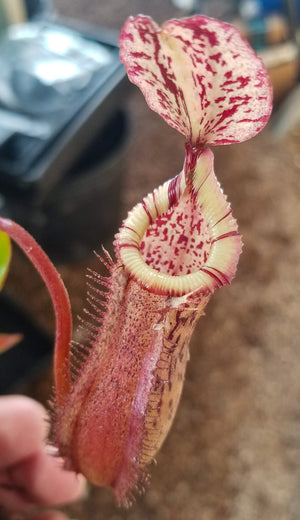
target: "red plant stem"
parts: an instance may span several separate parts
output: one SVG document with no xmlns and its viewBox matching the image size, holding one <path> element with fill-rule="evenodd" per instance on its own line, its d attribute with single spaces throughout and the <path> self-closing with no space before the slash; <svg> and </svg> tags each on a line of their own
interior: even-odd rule
<svg viewBox="0 0 300 520">
<path fill-rule="evenodd" d="M 46 254 L 31 235 L 15 222 L 0 216 L 0 229 L 8 234 L 9 237 L 15 241 L 28 257 L 38 271 L 45 283 L 51 296 L 55 314 L 56 324 L 54 360 L 54 370 L 55 384 L 57 399 L 61 402 L 67 394 L 70 388 L 70 374 L 69 367 L 70 345 L 72 333 L 72 319 L 70 303 L 68 293 L 60 276 L 56 269 Z"/>
</svg>

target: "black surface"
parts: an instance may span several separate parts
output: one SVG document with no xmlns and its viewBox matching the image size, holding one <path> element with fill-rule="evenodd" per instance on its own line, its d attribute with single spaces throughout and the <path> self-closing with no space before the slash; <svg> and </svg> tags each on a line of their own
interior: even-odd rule
<svg viewBox="0 0 300 520">
<path fill-rule="evenodd" d="M 23 312 L 19 309 L 6 297 L 1 294 L 0 301 L 0 333 L 19 333 L 23 334 L 23 339 L 19 344 L 0 355 L 0 394 L 4 394 L 12 392 L 17 392 L 21 385 L 29 380 L 43 368 L 51 359 L 53 351 L 53 340 L 33 324 Z"/>
</svg>

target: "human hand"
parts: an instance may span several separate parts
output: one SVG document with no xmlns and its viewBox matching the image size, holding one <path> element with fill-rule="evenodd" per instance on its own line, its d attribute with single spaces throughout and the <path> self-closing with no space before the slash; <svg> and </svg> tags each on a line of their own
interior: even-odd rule
<svg viewBox="0 0 300 520">
<path fill-rule="evenodd" d="M 6 396 L 0 398 L 0 504 L 8 513 L 18 513 L 28 511 L 35 507 L 60 505 L 76 500 L 83 494 L 85 487 L 85 481 L 82 476 L 63 470 L 61 459 L 53 456 L 53 449 L 45 445 L 48 429 L 47 414 L 42 405 L 25 396 Z M 65 520 L 66 516 L 58 512 L 45 512 L 31 516 L 26 516 L 26 520 Z"/>
</svg>

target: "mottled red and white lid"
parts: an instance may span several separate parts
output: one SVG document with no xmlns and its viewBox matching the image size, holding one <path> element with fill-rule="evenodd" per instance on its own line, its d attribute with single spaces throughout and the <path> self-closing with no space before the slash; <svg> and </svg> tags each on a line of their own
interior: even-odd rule
<svg viewBox="0 0 300 520">
<path fill-rule="evenodd" d="M 120 35 L 120 58 L 126 68 L 129 79 L 141 89 L 149 106 L 164 118 L 168 124 L 184 135 L 191 145 L 198 148 L 207 145 L 227 144 L 245 141 L 258 133 L 268 121 L 272 106 L 272 90 L 267 72 L 263 63 L 237 29 L 229 24 L 199 15 L 188 18 L 170 20 L 160 27 L 148 16 L 139 15 L 134 18 L 130 17 L 125 24 Z"/>
</svg>

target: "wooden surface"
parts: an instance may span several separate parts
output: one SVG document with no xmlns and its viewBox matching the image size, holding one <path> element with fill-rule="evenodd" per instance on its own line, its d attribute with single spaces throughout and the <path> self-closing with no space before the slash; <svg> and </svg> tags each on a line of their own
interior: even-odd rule
<svg viewBox="0 0 300 520">
<path fill-rule="evenodd" d="M 146 494 L 128 511 L 116 509 L 112 494 L 107 490 L 93 488 L 85 501 L 66 509 L 71 516 L 83 520 L 172 520 L 298 520 L 300 516 L 300 323 L 299 297 L 300 291 L 300 243 L 299 236 L 300 206 L 299 149 L 300 129 L 279 143 L 273 143 L 267 130 L 250 142 L 216 149 L 216 173 L 232 205 L 234 216 L 238 219 L 244 245 L 237 276 L 232 285 L 217 292 L 213 297 L 193 336 L 191 353 L 182 400 L 172 431 L 157 458 L 157 465 L 152 467 L 152 482 Z M 183 139 L 148 108 L 139 92 L 132 86 L 132 94 L 126 103 L 132 119 L 132 138 L 127 160 L 127 174 L 122 195 L 122 216 L 148 192 L 181 170 L 184 145 Z M 61 14 L 118 29 L 128 15 L 140 12 L 153 15 L 159 23 L 168 17 L 180 15 L 167 0 L 137 1 L 55 0 L 54 4 Z M 53 325 L 51 309 L 47 294 L 36 275 L 21 254 L 16 253 L 8 286 L 10 291 L 44 327 L 51 331 Z M 75 317 L 84 305 L 86 265 L 97 268 L 97 260 L 92 256 L 80 264 L 58 266 L 70 293 Z M 45 403 L 51 386 L 51 368 L 48 372 L 24 390 Z"/>
</svg>

